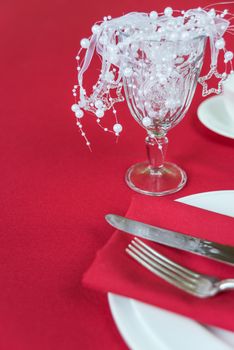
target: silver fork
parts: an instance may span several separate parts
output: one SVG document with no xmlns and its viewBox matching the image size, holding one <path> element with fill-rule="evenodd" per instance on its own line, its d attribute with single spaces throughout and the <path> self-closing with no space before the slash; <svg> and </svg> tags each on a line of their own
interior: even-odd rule
<svg viewBox="0 0 234 350">
<path fill-rule="evenodd" d="M 126 252 L 134 259 L 153 273 L 175 286 L 183 290 L 188 293 L 200 298 L 205 298 L 213 296 L 223 291 L 227 290 L 234 289 L 234 279 L 230 279 L 220 280 L 215 277 L 197 273 L 178 264 L 159 253 L 137 238 L 133 239 L 126 249 Z"/>
</svg>

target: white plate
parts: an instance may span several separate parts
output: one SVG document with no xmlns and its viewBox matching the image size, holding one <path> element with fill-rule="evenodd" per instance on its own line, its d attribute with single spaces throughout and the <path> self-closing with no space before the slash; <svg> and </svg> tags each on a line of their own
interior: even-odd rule
<svg viewBox="0 0 234 350">
<path fill-rule="evenodd" d="M 150 305 L 128 298 L 108 293 L 108 298 L 109 304 L 114 320 L 120 332 L 130 349 L 137 350 L 195 350 L 199 349 L 214 350 L 234 350 L 234 333 L 211 327 L 206 327 L 190 319 L 171 312 L 166 311 L 157 307 Z M 234 217 L 234 191 L 216 191 L 197 194 L 178 199 L 180 202 Z"/>
<path fill-rule="evenodd" d="M 212 131 L 216 133 L 229 138 L 234 139 L 234 125 L 227 113 L 223 101 L 222 96 L 214 96 L 207 99 L 203 102 L 199 106 L 197 111 L 198 117 L 202 124 Z"/>
</svg>

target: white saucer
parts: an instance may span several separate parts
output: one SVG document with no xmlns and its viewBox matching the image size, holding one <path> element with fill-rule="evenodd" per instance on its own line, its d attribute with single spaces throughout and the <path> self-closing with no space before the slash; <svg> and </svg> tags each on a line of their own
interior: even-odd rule
<svg viewBox="0 0 234 350">
<path fill-rule="evenodd" d="M 136 300 L 108 293 L 108 299 L 110 308 L 115 322 L 120 332 L 130 349 L 135 350 L 195 350 L 199 349 L 214 350 L 230 350 L 234 349 L 234 333 L 226 331 L 213 327 L 206 327 L 186 317 L 140 302 Z M 216 191 L 212 192 L 208 192 L 192 195 L 178 199 L 179 201 L 192 206 L 198 207 L 222 214 L 234 217 L 234 191 Z"/>
<path fill-rule="evenodd" d="M 197 111 L 198 117 L 202 124 L 212 131 L 216 133 L 229 138 L 234 139 L 234 123 L 230 119 L 227 113 L 224 105 L 222 96 L 215 96 L 208 98 L 203 102 L 199 106 Z"/>
</svg>

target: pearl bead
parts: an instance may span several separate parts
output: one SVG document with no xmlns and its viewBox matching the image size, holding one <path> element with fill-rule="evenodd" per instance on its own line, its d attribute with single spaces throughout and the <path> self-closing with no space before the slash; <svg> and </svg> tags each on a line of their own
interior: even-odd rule
<svg viewBox="0 0 234 350">
<path fill-rule="evenodd" d="M 96 102 L 95 100 L 95 106 L 97 109 L 101 109 L 103 106 L 103 102 L 101 100 L 97 100 Z"/>
<path fill-rule="evenodd" d="M 82 110 L 78 109 L 77 111 L 76 109 L 75 116 L 78 118 L 82 118 L 84 116 L 84 112 Z"/>
<path fill-rule="evenodd" d="M 90 43 L 89 39 L 85 38 L 83 38 L 80 42 L 81 47 L 87 49 L 89 47 Z"/>
<path fill-rule="evenodd" d="M 114 124 L 113 129 L 114 132 L 116 133 L 120 133 L 122 130 L 123 129 L 121 124 L 117 123 L 118 124 Z"/>
<path fill-rule="evenodd" d="M 104 131 L 107 132 L 108 130 L 108 128 L 104 128 Z"/>
<path fill-rule="evenodd" d="M 71 106 L 71 110 L 74 112 L 77 112 L 75 111 L 79 110 L 79 105 L 78 104 L 74 104 Z"/>
<path fill-rule="evenodd" d="M 233 59 L 233 52 L 229 51 L 227 51 L 224 56 L 226 62 L 227 62 Z"/>
<path fill-rule="evenodd" d="M 86 142 L 86 145 L 89 146 L 90 144 L 90 142 Z"/>
<path fill-rule="evenodd" d="M 104 111 L 100 109 L 97 109 L 96 114 L 96 115 L 98 118 L 102 118 L 104 115 Z"/>
<path fill-rule="evenodd" d="M 215 9 L 211 9 L 208 13 L 209 16 L 213 18 L 216 16 L 216 13 Z"/>
<path fill-rule="evenodd" d="M 219 50 L 224 48 L 225 46 L 225 42 L 223 38 L 221 38 L 217 40 L 215 44 L 215 47 Z"/>
<path fill-rule="evenodd" d="M 151 119 L 148 117 L 144 117 L 142 120 L 143 125 L 146 127 L 150 126 L 151 124 Z"/>
<path fill-rule="evenodd" d="M 149 15 L 151 19 L 157 19 L 158 17 L 158 13 L 155 11 L 151 11 Z"/>
<path fill-rule="evenodd" d="M 127 68 L 124 69 L 124 76 L 127 77 L 131 77 L 133 73 L 132 68 L 127 67 Z"/>
<path fill-rule="evenodd" d="M 91 28 L 93 34 L 95 34 L 99 32 L 100 30 L 100 26 L 95 24 L 95 25 L 92 26 L 92 30 Z"/>
<path fill-rule="evenodd" d="M 166 7 L 164 10 L 165 17 L 166 15 L 167 17 L 172 16 L 173 13 L 173 9 L 170 7 Z"/>
</svg>

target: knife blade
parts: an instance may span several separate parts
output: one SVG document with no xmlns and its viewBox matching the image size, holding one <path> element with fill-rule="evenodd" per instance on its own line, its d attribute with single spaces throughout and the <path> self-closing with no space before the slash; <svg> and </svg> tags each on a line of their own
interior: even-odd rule
<svg viewBox="0 0 234 350">
<path fill-rule="evenodd" d="M 137 221 L 113 214 L 109 214 L 105 216 L 106 221 L 112 226 L 124 232 L 159 243 L 164 245 L 182 250 L 193 253 L 212 259 L 231 265 L 234 265 L 234 246 L 224 245 L 219 243 L 206 240 L 187 235 L 162 228 L 153 226 Z"/>
</svg>

